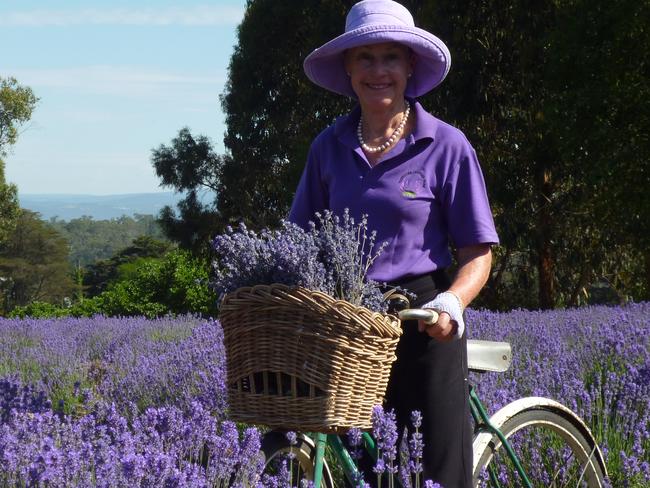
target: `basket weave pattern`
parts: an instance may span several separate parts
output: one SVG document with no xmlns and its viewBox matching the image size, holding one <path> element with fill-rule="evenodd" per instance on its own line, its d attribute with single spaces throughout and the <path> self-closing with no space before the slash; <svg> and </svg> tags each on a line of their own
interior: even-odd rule
<svg viewBox="0 0 650 488">
<path fill-rule="evenodd" d="M 351 427 L 370 428 L 372 406 L 382 403 L 401 330 L 398 319 L 392 316 L 373 312 L 319 292 L 297 287 L 275 284 L 240 288 L 226 295 L 220 307 L 220 320 L 224 330 L 224 340 L 227 356 L 227 374 L 230 415 L 236 421 L 287 429 L 320 432 L 343 432 Z"/>
</svg>

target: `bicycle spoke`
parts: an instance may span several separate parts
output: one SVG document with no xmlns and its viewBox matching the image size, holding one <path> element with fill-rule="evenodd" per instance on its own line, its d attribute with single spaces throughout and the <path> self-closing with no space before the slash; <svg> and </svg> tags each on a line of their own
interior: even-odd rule
<svg viewBox="0 0 650 488">
<path fill-rule="evenodd" d="M 551 482 L 550 488 L 561 488 L 556 485 L 557 479 L 560 474 L 561 469 L 558 468 L 555 472 L 552 483 Z M 564 460 L 564 465 L 568 464 L 574 456 L 574 454 L 572 450 L 569 456 L 569 457 Z"/>
<path fill-rule="evenodd" d="M 530 427 L 515 433 L 508 439 L 517 454 L 528 476 L 533 482 L 534 488 L 581 488 L 589 460 L 584 463 L 577 458 L 575 454 L 558 434 L 547 428 L 534 428 Z M 520 486 L 519 477 L 511 461 L 507 456 L 504 449 L 500 449 L 494 454 L 490 467 L 494 469 L 493 481 L 488 481 L 487 473 L 481 479 L 479 486 L 497 486 L 495 480 L 502 486 Z"/>
</svg>

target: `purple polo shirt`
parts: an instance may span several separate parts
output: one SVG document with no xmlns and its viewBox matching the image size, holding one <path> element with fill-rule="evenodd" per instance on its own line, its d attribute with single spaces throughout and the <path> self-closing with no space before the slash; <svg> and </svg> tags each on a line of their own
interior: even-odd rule
<svg viewBox="0 0 650 488">
<path fill-rule="evenodd" d="M 364 213 L 368 216 L 368 229 L 377 231 L 377 243 L 387 243 L 369 271 L 368 277 L 381 282 L 388 282 L 419 275 L 451 265 L 450 240 L 458 247 L 484 243 L 499 243 L 488 201 L 484 180 L 475 152 L 461 131 L 428 114 L 418 102 L 411 101 L 416 122 L 415 131 L 400 141 L 372 168 L 360 147 L 355 133 L 361 112 L 359 106 L 319 134 L 312 144 L 288 219 L 305 228 L 310 220 L 315 221 L 314 213 L 328 208 L 340 216 L 346 207 L 357 222 Z"/>
</svg>

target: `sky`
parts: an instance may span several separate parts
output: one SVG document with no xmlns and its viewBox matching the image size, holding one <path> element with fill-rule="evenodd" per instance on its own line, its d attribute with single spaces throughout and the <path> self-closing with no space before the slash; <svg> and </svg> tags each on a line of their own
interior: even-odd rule
<svg viewBox="0 0 650 488">
<path fill-rule="evenodd" d="M 0 0 L 0 78 L 15 77 L 21 85 L 30 87 L 39 99 L 30 122 L 22 127 L 17 143 L 5 159 L 5 179 L 18 187 L 19 194 L 80 194 L 99 195 L 171 191 L 160 186 L 151 162 L 151 151 L 162 144 L 169 145 L 182 127 L 189 127 L 192 133 L 208 136 L 217 152 L 223 152 L 224 117 L 219 101 L 227 76 L 227 67 L 236 42 L 236 29 L 244 14 L 246 0 L 187 0 L 183 2 L 164 0 Z"/>
</svg>

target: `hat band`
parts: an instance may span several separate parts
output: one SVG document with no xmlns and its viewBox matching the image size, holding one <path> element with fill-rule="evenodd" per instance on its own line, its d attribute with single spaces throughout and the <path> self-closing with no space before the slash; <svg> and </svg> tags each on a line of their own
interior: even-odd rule
<svg viewBox="0 0 650 488">
<path fill-rule="evenodd" d="M 412 18 L 409 18 L 410 22 L 405 21 L 405 19 L 389 13 L 379 12 L 368 12 L 367 14 L 353 19 L 349 19 L 346 23 L 345 31 L 347 32 L 363 26 L 369 26 L 375 24 L 382 25 L 402 25 L 412 27 L 414 27 L 414 23 Z"/>
</svg>

